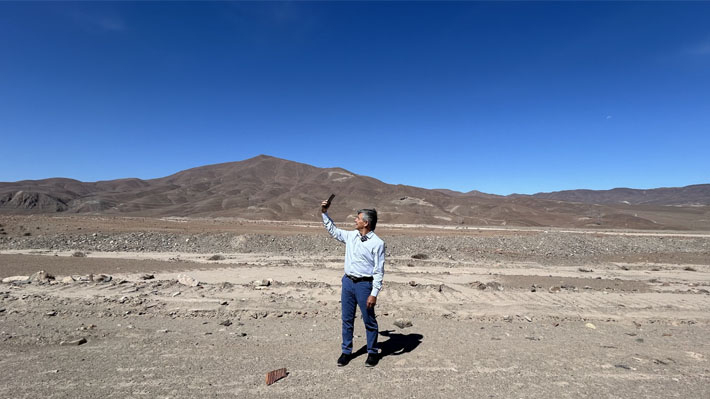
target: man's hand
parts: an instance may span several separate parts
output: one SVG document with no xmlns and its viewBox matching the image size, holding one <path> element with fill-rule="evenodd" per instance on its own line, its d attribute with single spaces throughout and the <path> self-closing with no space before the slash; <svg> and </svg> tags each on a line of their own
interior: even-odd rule
<svg viewBox="0 0 710 399">
<path fill-rule="evenodd" d="M 331 194 L 329 198 L 321 203 L 321 209 L 322 213 L 326 213 L 329 207 L 335 196 L 335 194 Z"/>
<path fill-rule="evenodd" d="M 367 300 L 366 305 L 367 309 L 372 308 L 376 305 L 377 297 L 373 296 L 370 295 Z"/>
</svg>

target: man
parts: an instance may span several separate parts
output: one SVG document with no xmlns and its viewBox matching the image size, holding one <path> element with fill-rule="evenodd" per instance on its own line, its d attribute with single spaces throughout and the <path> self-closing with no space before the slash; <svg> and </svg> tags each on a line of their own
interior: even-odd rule
<svg viewBox="0 0 710 399">
<path fill-rule="evenodd" d="M 353 338 L 353 331 L 356 307 L 360 308 L 366 330 L 368 356 L 365 363 L 367 367 L 374 367 L 379 361 L 377 345 L 378 329 L 375 313 L 375 307 L 378 295 L 382 287 L 385 257 L 385 242 L 374 233 L 377 222 L 377 212 L 373 209 L 365 209 L 359 210 L 355 221 L 355 230 L 348 231 L 337 228 L 327 213 L 330 201 L 323 201 L 321 205 L 323 224 L 332 237 L 346 244 L 346 249 L 344 266 L 345 274 L 342 279 L 341 301 L 342 309 L 342 353 L 337 362 L 338 366 L 346 366 L 352 358 Z"/>
</svg>

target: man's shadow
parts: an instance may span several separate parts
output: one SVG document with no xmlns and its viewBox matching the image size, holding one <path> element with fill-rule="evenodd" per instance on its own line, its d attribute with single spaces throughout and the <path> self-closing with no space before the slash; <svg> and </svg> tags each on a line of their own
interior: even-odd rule
<svg viewBox="0 0 710 399">
<path fill-rule="evenodd" d="M 390 338 L 386 341 L 377 343 L 380 349 L 380 357 L 395 356 L 413 351 L 421 342 L 423 338 L 423 335 L 414 333 L 410 334 L 405 334 L 395 333 L 394 330 L 385 330 L 379 332 L 380 335 Z M 367 353 L 367 348 L 365 344 L 357 351 L 353 353 L 353 358 L 363 355 Z"/>
<path fill-rule="evenodd" d="M 421 342 L 423 338 L 423 335 L 415 333 L 409 334 L 405 334 L 395 333 L 394 330 L 385 330 L 380 332 L 378 334 L 390 338 L 386 341 L 379 343 L 381 357 L 390 356 L 396 356 L 413 351 Z"/>
</svg>

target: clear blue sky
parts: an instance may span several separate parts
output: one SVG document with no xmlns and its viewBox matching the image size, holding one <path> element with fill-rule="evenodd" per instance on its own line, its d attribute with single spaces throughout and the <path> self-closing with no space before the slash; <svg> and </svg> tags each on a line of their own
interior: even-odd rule
<svg viewBox="0 0 710 399">
<path fill-rule="evenodd" d="M 265 154 L 322 167 L 340 167 L 390 183 L 501 194 L 542 192 L 569 189 L 649 188 L 710 182 L 710 2 L 495 3 L 475 2 L 204 3 L 168 2 L 128 3 L 13 3 L 1 2 L 0 15 L 0 181 L 62 177 L 91 181 L 129 177 L 158 178 L 192 167 L 239 160 Z"/>
</svg>

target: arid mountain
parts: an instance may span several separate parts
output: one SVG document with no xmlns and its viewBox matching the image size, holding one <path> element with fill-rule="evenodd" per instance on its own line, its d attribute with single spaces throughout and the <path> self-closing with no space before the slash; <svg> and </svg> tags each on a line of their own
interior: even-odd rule
<svg viewBox="0 0 710 399">
<path fill-rule="evenodd" d="M 390 185 L 370 177 L 357 175 L 341 168 L 322 168 L 262 155 L 244 161 L 210 165 L 186 170 L 167 177 L 149 180 L 127 179 L 87 183 L 63 178 L 7 183 L 0 183 L 0 213 L 72 213 L 137 216 L 237 217 L 254 220 L 319 220 L 319 203 L 331 193 L 337 194 L 329 214 L 337 221 L 347 220 L 358 208 L 377 207 L 383 223 L 416 223 L 479 226 L 492 225 L 579 227 L 710 230 L 710 206 L 674 207 L 654 205 L 597 205 L 545 199 L 535 196 L 499 196 L 476 192 L 462 193 L 449 190 L 431 190 L 403 185 Z"/>
<path fill-rule="evenodd" d="M 659 188 L 646 190 L 625 188 L 617 188 L 609 190 L 573 190 L 534 194 L 533 197 L 538 198 L 592 204 L 642 204 L 687 206 L 698 205 L 710 205 L 710 184 L 701 184 L 675 188 Z"/>
</svg>

